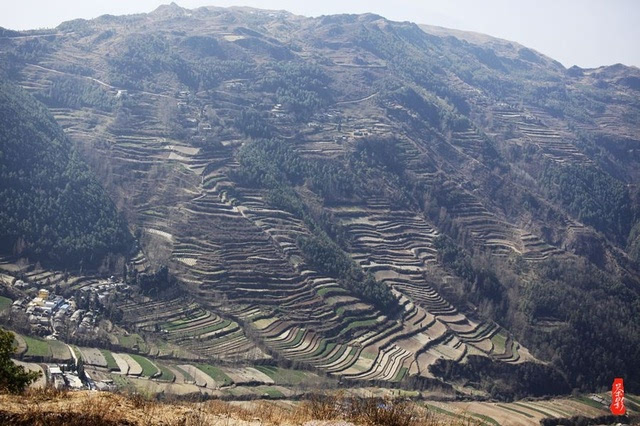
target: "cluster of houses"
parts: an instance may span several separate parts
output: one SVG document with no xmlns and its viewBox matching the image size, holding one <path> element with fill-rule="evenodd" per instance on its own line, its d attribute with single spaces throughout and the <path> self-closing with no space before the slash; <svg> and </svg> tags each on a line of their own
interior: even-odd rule
<svg viewBox="0 0 640 426">
<path fill-rule="evenodd" d="M 103 391 L 115 391 L 117 388 L 112 379 L 94 380 L 89 373 L 78 367 L 77 361 L 75 364 L 46 364 L 47 382 L 56 389 L 61 389 L 80 390 L 85 389 Z"/>
<path fill-rule="evenodd" d="M 121 293 L 125 293 L 130 291 L 131 287 L 123 281 L 116 281 L 113 276 L 105 281 L 98 282 L 85 286 L 80 289 L 81 292 L 86 292 L 95 297 L 100 303 L 104 303 L 108 297 L 116 292 Z"/>
<path fill-rule="evenodd" d="M 47 368 L 48 383 L 52 384 L 55 389 L 68 389 L 77 390 L 84 389 L 85 386 L 75 368 L 72 370 L 65 365 L 49 364 Z"/>
<path fill-rule="evenodd" d="M 90 309 L 82 309 L 78 307 L 79 301 L 73 296 L 68 299 L 52 293 L 48 289 L 41 288 L 31 300 L 24 298 L 14 301 L 12 307 L 13 311 L 20 311 L 27 314 L 29 323 L 33 332 L 42 335 L 47 335 L 51 338 L 57 338 L 60 330 L 67 322 L 76 326 L 77 331 L 84 333 L 94 329 L 98 314 Z M 123 282 L 115 282 L 113 278 L 85 286 L 80 291 L 85 298 L 95 300 L 100 304 L 104 305 L 107 299 L 116 292 L 126 292 L 131 288 Z M 16 287 L 25 287 L 24 282 L 16 282 Z"/>
<path fill-rule="evenodd" d="M 24 281 L 19 279 L 13 282 L 13 287 L 29 295 L 14 301 L 11 308 L 13 312 L 19 312 L 27 315 L 29 324 L 33 333 L 46 336 L 45 340 L 56 340 L 62 332 L 62 328 L 71 326 L 76 331 L 81 333 L 95 329 L 96 325 L 100 318 L 99 310 L 101 306 L 105 306 L 114 294 L 127 293 L 132 289 L 127 283 L 111 278 L 98 280 L 92 279 L 71 296 L 67 298 L 54 292 L 53 287 L 50 283 Z M 58 389 L 112 391 L 116 390 L 116 385 L 108 378 L 92 378 L 90 373 L 85 372 L 79 356 L 70 346 L 69 351 L 72 357 L 68 362 L 41 365 L 46 375 L 47 383 Z M 35 286 L 47 285 L 49 288 L 39 288 Z"/>
<path fill-rule="evenodd" d="M 212 129 L 212 125 L 202 120 L 205 115 L 206 106 L 199 108 L 192 106 L 190 108 L 190 103 L 189 98 L 191 93 L 188 91 L 180 91 L 177 96 L 178 100 L 177 105 L 180 112 L 183 113 L 182 124 L 186 129 L 190 129 L 194 134 L 199 132 L 202 133 L 210 132 Z"/>
<path fill-rule="evenodd" d="M 56 334 L 55 330 L 59 327 L 66 317 L 76 311 L 76 302 L 72 299 L 66 299 L 61 296 L 52 294 L 46 289 L 40 289 L 35 297 L 31 301 L 25 298 L 14 301 L 12 309 L 16 311 L 23 311 L 28 315 L 28 319 L 32 329 L 39 334 Z"/>
</svg>

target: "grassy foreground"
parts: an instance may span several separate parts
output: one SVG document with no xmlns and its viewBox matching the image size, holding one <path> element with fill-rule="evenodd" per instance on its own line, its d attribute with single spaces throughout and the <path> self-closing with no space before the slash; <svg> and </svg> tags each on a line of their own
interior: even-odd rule
<svg viewBox="0 0 640 426">
<path fill-rule="evenodd" d="M 32 389 L 21 395 L 0 395 L 0 423 L 18 425 L 91 425 L 95 426 L 112 425 L 177 425 L 189 426 L 212 425 L 292 425 L 315 424 L 319 420 L 325 425 L 340 425 L 351 424 L 358 425 L 419 426 L 479 425 L 484 423 L 469 418 L 451 419 L 407 401 L 395 401 L 375 398 L 367 399 L 344 398 L 340 396 L 324 396 L 297 403 L 289 401 L 262 401 L 230 402 L 215 400 L 201 402 L 148 400 L 139 394 L 128 394 L 84 391 L 78 392 L 57 391 L 50 389 Z"/>
<path fill-rule="evenodd" d="M 591 417 L 573 416 L 568 412 L 564 420 L 540 420 L 544 417 L 557 417 L 549 414 L 550 407 L 558 407 L 553 400 L 546 406 L 544 416 L 537 418 L 530 414 L 526 416 L 513 416 L 514 412 L 531 408 L 527 403 L 518 403 L 518 410 L 513 408 L 517 405 L 507 404 L 504 413 L 494 411 L 503 404 L 488 403 L 483 406 L 492 417 L 482 414 L 484 408 L 466 402 L 466 409 L 456 409 L 456 402 L 446 406 L 436 402 L 425 403 L 403 399 L 354 397 L 339 393 L 320 395 L 302 401 L 280 400 L 223 401 L 218 399 L 203 401 L 165 398 L 161 401 L 138 394 L 85 391 L 59 391 L 49 388 L 31 389 L 20 395 L 0 394 L 0 424 L 48 426 L 107 426 L 111 425 L 144 426 L 264 425 L 347 426 L 355 425 L 400 426 L 451 426 L 508 425 L 531 426 L 546 425 L 621 424 L 640 425 L 640 416 L 635 412 L 624 418 L 608 416 L 600 408 L 591 410 Z M 569 407 L 573 404 L 581 404 L 573 400 L 559 400 Z"/>
</svg>

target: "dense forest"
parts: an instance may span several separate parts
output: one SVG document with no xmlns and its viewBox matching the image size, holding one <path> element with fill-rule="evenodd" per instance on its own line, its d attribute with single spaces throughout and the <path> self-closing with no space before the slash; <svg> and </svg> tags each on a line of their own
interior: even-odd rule
<svg viewBox="0 0 640 426">
<path fill-rule="evenodd" d="M 0 211 L 0 240 L 4 254 L 19 254 L 43 261 L 55 261 L 56 265 L 72 268 L 97 266 L 108 253 L 128 254 L 132 246 L 132 239 L 124 223 L 119 217 L 115 207 L 45 107 L 19 88 L 3 83 L 0 88 L 0 197 L 3 201 Z"/>
<path fill-rule="evenodd" d="M 569 211 L 580 220 L 603 232 L 619 242 L 624 243 L 634 222 L 634 212 L 628 190 L 623 183 L 594 167 L 578 166 L 552 167 L 550 166 L 544 169 L 542 176 L 542 185 L 549 194 L 550 198 L 566 206 Z"/>
</svg>

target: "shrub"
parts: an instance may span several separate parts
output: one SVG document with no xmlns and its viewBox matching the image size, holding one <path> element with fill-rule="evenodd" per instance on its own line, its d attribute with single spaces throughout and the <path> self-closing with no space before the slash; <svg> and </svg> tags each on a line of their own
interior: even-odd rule
<svg viewBox="0 0 640 426">
<path fill-rule="evenodd" d="M 15 351 L 14 344 L 14 336 L 12 332 L 0 329 L 0 391 L 15 393 L 19 393 L 25 390 L 26 387 L 40 376 L 40 372 L 28 372 L 21 366 L 14 364 L 11 358 Z"/>
<path fill-rule="evenodd" d="M 420 419 L 412 406 L 409 402 L 378 398 L 367 398 L 363 399 L 357 398 L 351 398 L 349 406 L 349 419 L 357 424 L 377 425 L 384 426 L 411 426 L 421 424 L 428 424 L 427 419 Z"/>
</svg>

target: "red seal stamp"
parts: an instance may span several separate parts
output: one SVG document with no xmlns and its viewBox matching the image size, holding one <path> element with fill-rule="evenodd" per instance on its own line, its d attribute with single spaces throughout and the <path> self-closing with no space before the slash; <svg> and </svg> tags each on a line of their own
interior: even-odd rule
<svg viewBox="0 0 640 426">
<path fill-rule="evenodd" d="M 626 411 L 624 403 L 624 386 L 622 378 L 615 378 L 612 387 L 612 402 L 610 408 L 613 415 L 625 415 Z"/>
</svg>

